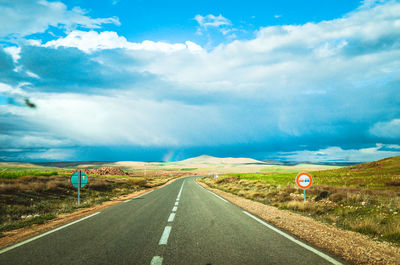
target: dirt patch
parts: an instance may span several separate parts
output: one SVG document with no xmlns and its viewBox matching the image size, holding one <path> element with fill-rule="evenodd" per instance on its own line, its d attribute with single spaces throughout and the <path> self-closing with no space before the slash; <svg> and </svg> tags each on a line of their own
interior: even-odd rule
<svg viewBox="0 0 400 265">
<path fill-rule="evenodd" d="M 176 180 L 177 178 L 169 181 L 162 185 L 155 187 L 143 190 L 138 191 L 133 193 L 121 196 L 110 201 L 107 201 L 93 207 L 80 210 L 67 214 L 62 214 L 44 224 L 35 225 L 28 227 L 18 229 L 3 233 L 4 235 L 0 239 L 0 249 L 4 248 L 10 245 L 17 243 L 21 241 L 39 234 L 53 229 L 65 224 L 84 217 L 126 200 L 136 197 L 154 190 L 165 186 Z"/>
<path fill-rule="evenodd" d="M 199 184 L 253 214 L 258 216 L 270 223 L 302 239 L 335 255 L 340 257 L 349 262 L 355 264 L 400 264 L 400 249 L 389 243 L 373 241 L 368 237 L 355 232 L 342 230 L 334 226 L 319 222 L 311 218 L 287 211 L 280 210 L 272 206 L 270 206 L 234 195 L 217 189 L 210 188 L 204 183 L 198 182 Z"/>
</svg>

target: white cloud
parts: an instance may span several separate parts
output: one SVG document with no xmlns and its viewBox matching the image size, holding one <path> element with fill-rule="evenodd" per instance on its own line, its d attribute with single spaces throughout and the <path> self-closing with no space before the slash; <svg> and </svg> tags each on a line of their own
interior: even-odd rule
<svg viewBox="0 0 400 265">
<path fill-rule="evenodd" d="M 138 98 L 134 95 L 119 92 L 118 95 L 110 96 L 71 94 L 31 94 L 30 99 L 38 106 L 33 112 L 26 108 L 10 107 L 0 107 L 6 113 L 19 116 L 23 115 L 27 120 L 61 139 L 67 139 L 71 142 L 86 145 L 127 145 L 125 144 L 144 146 L 184 146 L 191 145 L 194 140 L 200 144 L 210 144 L 210 137 L 217 141 L 224 141 L 224 137 L 218 135 L 214 136 L 202 130 L 205 126 L 211 126 L 222 131 L 229 130 L 223 128 L 223 119 L 214 106 L 202 106 L 188 105 L 177 102 L 169 101 L 160 102 Z M 28 142 L 46 144 L 38 139 L 25 135 L 20 141 L 23 147 Z M 6 136 L 2 136 L 0 140 L 7 141 Z M 188 123 L 187 120 L 195 120 L 195 123 Z M 53 146 L 50 141 L 45 147 Z M 55 145 L 58 140 L 52 140 Z M 59 141 L 60 145 L 65 143 Z M 207 116 L 207 120 L 202 119 Z"/>
<path fill-rule="evenodd" d="M 20 136 L 6 135 L 0 134 L 0 142 L 2 147 L 9 147 L 12 142 L 12 148 L 39 148 L 44 147 L 49 148 L 56 148 L 62 146 L 70 145 L 71 141 L 67 140 L 63 140 L 57 139 L 48 135 L 41 134 L 32 132 L 31 135 L 24 135 Z"/>
<path fill-rule="evenodd" d="M 294 160 L 326 161 L 331 160 L 367 161 L 397 153 L 388 146 L 349 150 L 338 147 L 357 139 L 365 139 L 369 133 L 390 138 L 397 144 L 399 135 L 397 118 L 389 122 L 373 124 L 377 121 L 393 119 L 393 112 L 400 110 L 396 101 L 400 71 L 400 4 L 391 2 L 387 4 L 359 9 L 339 19 L 301 25 L 286 25 L 261 28 L 252 40 L 236 40 L 226 44 L 222 44 L 208 51 L 193 42 L 172 44 L 161 42 L 146 41 L 134 43 L 112 31 L 97 32 L 73 30 L 67 36 L 43 44 L 50 49 L 61 47 L 75 47 L 87 53 L 78 53 L 84 60 L 93 60 L 108 66 L 95 74 L 100 77 L 89 83 L 90 89 L 82 88 L 99 95 L 73 94 L 67 91 L 78 91 L 80 84 L 71 82 L 58 90 L 64 92 L 58 94 L 30 91 L 29 98 L 39 106 L 33 111 L 26 108 L 7 108 L 8 112 L 31 121 L 49 133 L 82 145 L 103 145 L 186 146 L 212 145 L 216 146 L 258 142 L 266 146 L 280 139 L 287 139 L 289 145 L 293 141 L 330 141 L 334 147 L 313 151 L 303 151 L 282 154 Z M 113 80 L 112 73 L 117 73 L 128 80 L 120 90 L 113 84 L 103 84 L 102 80 Z M 203 16 L 200 22 L 218 30 L 230 25 L 225 23 L 208 21 Z M 135 76 L 145 72 L 146 77 L 137 81 L 126 76 Z M 73 77 L 92 72 L 79 69 L 78 73 L 70 72 Z M 39 73 L 41 81 L 46 82 L 46 70 Z M 0 90 L 13 91 L 14 87 L 0 87 Z M 115 53 L 104 49 L 121 49 Z M 51 71 L 50 79 L 58 75 Z M 58 59 L 64 55 L 55 53 Z"/>
<path fill-rule="evenodd" d="M 295 152 L 281 153 L 281 158 L 284 158 L 289 161 L 301 161 L 324 162 L 338 162 L 342 161 L 349 162 L 365 162 L 383 159 L 383 158 L 400 155 L 400 150 L 384 150 L 388 148 L 393 149 L 393 145 L 376 144 L 376 146 L 374 147 L 359 149 L 343 149 L 339 147 L 331 147 L 323 149 L 316 151 L 307 151 L 309 150 Z"/>
<path fill-rule="evenodd" d="M 376 136 L 384 138 L 400 138 L 400 119 L 394 119 L 388 122 L 379 122 L 373 125 L 374 126 L 370 129 L 370 133 Z"/>
<path fill-rule="evenodd" d="M 86 15 L 86 11 L 78 7 L 68 9 L 66 5 L 61 2 L 51 2 L 44 0 L 35 1 L 27 0 L 20 0 L 18 1 L 11 1 L 6 5 L 2 5 L 0 12 L 0 22 L 2 26 L 0 28 L 0 36 L 6 36 L 10 35 L 15 36 L 24 36 L 36 33 L 45 32 L 50 26 L 61 27 L 68 31 L 72 30 L 78 26 L 85 28 L 98 28 L 103 24 L 114 24 L 119 25 L 120 23 L 117 17 L 107 18 L 92 18 Z"/>
<path fill-rule="evenodd" d="M 197 34 L 199 35 L 203 35 L 203 33 L 208 31 L 208 29 L 212 28 L 217 30 L 225 36 L 228 36 L 229 38 L 233 38 L 237 37 L 233 34 L 229 34 L 236 30 L 237 32 L 237 29 L 233 28 L 230 20 L 224 17 L 220 14 L 219 16 L 215 16 L 211 14 L 205 16 L 199 15 L 197 15 L 193 18 L 198 22 L 199 26 L 197 29 Z"/>
<path fill-rule="evenodd" d="M 13 86 L 3 83 L 0 82 L 0 93 L 4 94 L 5 95 L 16 97 L 23 97 L 28 95 L 28 93 L 22 89 L 23 86 L 27 84 L 28 83 L 20 83 L 16 86 Z"/>
<path fill-rule="evenodd" d="M 14 63 L 17 63 L 20 58 L 20 51 L 21 51 L 20 47 L 12 46 L 10 46 L 3 49 L 12 56 Z"/>
<path fill-rule="evenodd" d="M 195 120 L 207 127 L 216 127 L 213 122 L 208 123 L 207 118 L 218 109 L 218 121 L 235 133 L 223 140 L 233 143 L 249 137 L 255 140 L 262 141 L 273 135 L 284 135 L 290 137 L 300 137 L 313 134 L 332 135 L 337 138 L 348 130 L 341 127 L 344 121 L 350 124 L 362 124 L 372 116 L 378 116 L 376 109 L 370 108 L 370 104 L 387 104 L 385 97 L 379 102 L 365 92 L 386 88 L 380 92 L 389 96 L 393 92 L 386 87 L 387 77 L 400 75 L 400 3 L 377 6 L 369 10 L 363 9 L 336 20 L 300 25 L 289 25 L 261 28 L 254 39 L 247 41 L 234 41 L 228 44 L 222 44 L 207 53 L 194 43 L 169 44 L 146 41 L 134 44 L 113 32 L 73 31 L 67 37 L 46 43 L 47 47 L 65 46 L 78 48 L 85 51 L 120 48 L 126 52 L 126 59 L 133 61 L 124 66 L 125 72 L 151 73 L 166 82 L 141 84 L 139 88 L 131 83 L 126 85 L 127 90 L 142 91 L 145 86 L 150 92 L 144 100 L 122 100 L 123 104 L 116 106 L 120 99 L 111 97 L 109 101 L 104 98 L 95 99 L 103 104 L 96 105 L 88 99 L 80 104 L 91 106 L 85 113 L 91 113 L 91 109 L 104 116 L 99 124 L 88 118 L 89 127 L 97 130 L 75 138 L 98 142 L 126 141 L 137 144 L 159 145 L 169 143 L 178 145 L 181 141 L 187 144 L 207 141 L 190 139 L 191 131 L 180 128 L 182 139 L 165 128 L 153 127 L 152 123 L 161 124 L 167 120 L 177 128 L 185 127 L 184 123 L 172 118 L 177 108 L 186 113 L 180 120 Z M 57 101 L 57 105 L 39 100 L 38 105 L 46 105 L 46 112 L 40 115 L 48 116 L 48 124 L 75 124 L 80 119 L 79 114 L 74 115 L 66 110 L 58 111 L 52 109 L 69 104 L 52 97 L 51 103 Z M 149 128 L 158 135 L 140 135 L 141 127 L 135 127 L 125 120 L 118 120 L 120 116 L 134 117 L 142 127 Z M 198 116 L 190 104 L 200 94 L 204 100 L 196 110 L 205 115 Z M 160 102 L 160 98 L 171 98 L 170 92 L 177 100 L 183 98 L 190 103 Z M 117 122 L 103 129 L 101 125 L 108 120 Z M 116 111 L 105 113 L 102 107 L 109 104 L 108 108 Z M 206 103 L 216 101 L 219 105 L 209 104 L 215 107 L 210 109 Z M 204 51 L 200 53 L 182 52 L 186 50 Z M 130 96 L 141 98 L 142 94 L 134 94 Z M 158 111 L 148 111 L 149 106 Z M 133 111 L 129 106 L 138 106 Z M 170 52 L 180 51 L 171 56 Z M 56 114 L 63 119 L 54 118 Z M 113 139 L 114 134 L 120 136 Z"/>
<path fill-rule="evenodd" d="M 67 161 L 75 158 L 76 154 L 73 150 L 63 149 L 49 149 L 47 150 L 41 150 L 36 152 L 32 152 L 24 154 L 24 160 L 32 160 L 36 161 L 37 160 L 58 161 Z"/>
<path fill-rule="evenodd" d="M 400 145 L 394 144 L 389 144 L 385 146 L 388 148 L 391 149 L 400 149 Z"/>
<path fill-rule="evenodd" d="M 144 66 L 147 71 L 165 76 L 172 80 L 190 84 L 193 88 L 197 83 L 203 89 L 214 84 L 219 84 L 214 89 L 247 92 L 251 91 L 258 96 L 276 97 L 285 94 L 294 97 L 305 90 L 317 90 L 323 93 L 330 86 L 334 85 L 337 89 L 336 93 L 342 93 L 349 94 L 356 85 L 353 80 L 372 80 L 382 78 L 390 70 L 393 74 L 399 72 L 400 66 L 400 52 L 395 43 L 400 43 L 400 4 L 389 4 L 384 6 L 378 6 L 371 10 L 362 10 L 339 19 L 296 26 L 292 25 L 266 27 L 259 30 L 256 38 L 248 41 L 234 41 L 228 44 L 221 44 L 206 55 L 187 58 L 175 58 L 165 57 L 157 58 L 157 66 L 151 62 Z M 388 40 L 395 41 L 392 47 L 386 43 Z M 382 48 L 378 46 L 381 42 Z"/>
<path fill-rule="evenodd" d="M 192 42 L 188 41 L 184 43 L 178 43 L 172 44 L 164 42 L 156 42 L 147 40 L 139 43 L 128 42 L 125 37 L 119 36 L 116 32 L 108 31 L 101 32 L 91 31 L 88 32 L 76 30 L 70 33 L 65 37 L 50 41 L 42 45 L 45 47 L 52 47 L 56 48 L 61 46 L 66 47 L 75 47 L 83 51 L 88 52 L 106 49 L 117 49 L 117 48 L 129 50 L 140 50 L 145 51 L 169 53 L 186 50 L 194 53 L 201 52 L 202 48 L 198 45 Z"/>
<path fill-rule="evenodd" d="M 384 3 L 388 0 L 363 0 L 361 1 L 362 5 L 362 8 L 369 8 L 375 6 L 375 5 Z"/>
<path fill-rule="evenodd" d="M 197 21 L 200 26 L 205 28 L 209 27 L 213 27 L 228 26 L 232 25 L 230 20 L 224 17 L 220 14 L 219 16 L 215 16 L 212 14 L 211 14 L 204 16 L 197 14 L 194 19 Z"/>
</svg>

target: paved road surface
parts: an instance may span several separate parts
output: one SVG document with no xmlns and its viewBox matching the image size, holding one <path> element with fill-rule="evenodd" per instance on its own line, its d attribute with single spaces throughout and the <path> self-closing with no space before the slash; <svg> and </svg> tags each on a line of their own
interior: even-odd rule
<svg viewBox="0 0 400 265">
<path fill-rule="evenodd" d="M 335 260 L 316 250 L 289 239 L 278 232 L 272 230 L 241 209 L 199 186 L 192 177 L 178 180 L 162 188 L 142 196 L 108 208 L 95 215 L 11 249 L 0 250 L 0 265 L 11 264 L 151 264 L 155 265 L 166 264 L 210 264 L 214 265 L 221 264 L 333 264 Z"/>
</svg>

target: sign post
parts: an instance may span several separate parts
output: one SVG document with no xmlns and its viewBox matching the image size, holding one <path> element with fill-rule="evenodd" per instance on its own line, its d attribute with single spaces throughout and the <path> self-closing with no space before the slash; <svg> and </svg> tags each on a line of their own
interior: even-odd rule
<svg viewBox="0 0 400 265">
<path fill-rule="evenodd" d="M 87 183 L 87 177 L 85 173 L 80 170 L 75 172 L 74 172 L 72 176 L 71 177 L 71 183 L 74 187 L 78 189 L 78 206 L 80 203 L 80 189 L 86 185 Z"/>
<path fill-rule="evenodd" d="M 303 189 L 304 193 L 304 202 L 306 202 L 306 188 L 307 190 L 310 186 L 311 187 L 313 181 L 312 177 L 309 173 L 303 172 L 301 173 L 299 173 L 296 178 L 296 183 L 299 188 Z"/>
</svg>

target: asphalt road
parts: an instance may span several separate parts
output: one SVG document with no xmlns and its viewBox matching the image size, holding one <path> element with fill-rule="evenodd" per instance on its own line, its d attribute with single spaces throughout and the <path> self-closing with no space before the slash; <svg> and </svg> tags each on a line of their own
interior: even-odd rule
<svg viewBox="0 0 400 265">
<path fill-rule="evenodd" d="M 179 180 L 145 195 L 105 209 L 99 213 L 37 238 L 12 248 L 0 250 L 0 264 L 151 264 L 155 265 L 166 264 L 230 264 L 333 264 L 335 260 L 315 249 L 307 246 L 291 237 L 273 230 L 241 209 L 199 186 L 193 177 Z"/>
</svg>

